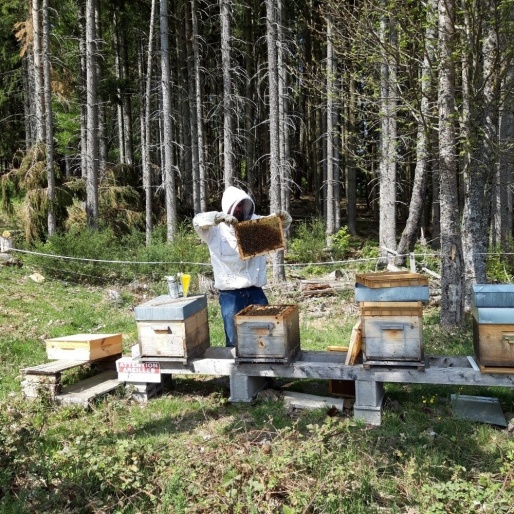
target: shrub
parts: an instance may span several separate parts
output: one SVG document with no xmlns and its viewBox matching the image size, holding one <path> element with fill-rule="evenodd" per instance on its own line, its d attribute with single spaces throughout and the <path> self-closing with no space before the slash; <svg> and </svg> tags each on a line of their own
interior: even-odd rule
<svg viewBox="0 0 514 514">
<path fill-rule="evenodd" d="M 296 229 L 289 246 L 289 259 L 298 262 L 319 262 L 326 259 L 325 234 L 325 223 L 321 218 L 317 218 L 310 221 L 302 222 L 296 226 Z"/>
<path fill-rule="evenodd" d="M 514 279 L 514 263 L 512 255 L 505 255 L 500 246 L 498 245 L 491 247 L 487 258 L 486 267 L 487 281 L 494 283 L 501 283 L 512 282 Z M 510 252 L 512 252 L 512 241 L 510 244 Z"/>
<path fill-rule="evenodd" d="M 64 258 L 33 256 L 26 257 L 28 261 L 44 269 L 46 274 L 79 282 L 86 279 L 94 283 L 101 282 L 128 281 L 156 276 L 160 281 L 165 275 L 174 274 L 180 271 L 192 273 L 205 272 L 204 264 L 211 265 L 206 245 L 201 244 L 191 228 L 184 225 L 178 227 L 174 242 L 170 244 L 161 237 L 162 231 L 159 227 L 150 246 L 146 246 L 144 233 L 135 230 L 125 236 L 117 236 L 111 228 L 95 231 L 85 230 L 56 235 L 37 245 L 35 250 L 40 253 L 67 257 Z"/>
<path fill-rule="evenodd" d="M 332 245 L 333 255 L 336 260 L 340 260 L 346 257 L 350 249 L 351 241 L 351 237 L 346 226 L 338 230 L 338 232 L 333 236 Z"/>
</svg>

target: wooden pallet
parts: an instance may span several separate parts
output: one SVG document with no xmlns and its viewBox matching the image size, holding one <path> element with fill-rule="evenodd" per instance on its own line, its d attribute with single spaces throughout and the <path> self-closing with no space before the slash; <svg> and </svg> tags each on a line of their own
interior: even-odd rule
<svg viewBox="0 0 514 514">
<path fill-rule="evenodd" d="M 106 393 L 117 387 L 120 383 L 117 379 L 117 373 L 115 369 L 115 362 L 122 355 L 119 354 L 96 360 L 58 360 L 20 369 L 22 377 L 22 392 L 25 397 L 34 399 L 46 395 L 51 399 L 63 403 L 77 403 L 86 406 L 93 398 Z M 69 386 L 63 387 L 61 380 L 63 372 L 80 366 L 91 365 L 104 372 Z M 112 381 L 116 378 L 116 384 Z"/>
</svg>

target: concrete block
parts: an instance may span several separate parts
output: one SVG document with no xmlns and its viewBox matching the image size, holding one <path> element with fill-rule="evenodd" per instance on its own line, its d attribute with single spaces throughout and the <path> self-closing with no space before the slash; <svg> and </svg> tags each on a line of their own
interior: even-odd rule
<svg viewBox="0 0 514 514">
<path fill-rule="evenodd" d="M 381 422 L 381 407 L 364 406 L 360 406 L 354 405 L 354 417 L 356 420 L 360 420 L 367 424 L 376 426 L 380 426 Z"/>
<path fill-rule="evenodd" d="M 232 374 L 230 377 L 230 402 L 250 402 L 259 391 L 263 389 L 266 385 L 267 380 L 266 377 L 261 377 Z"/>
<path fill-rule="evenodd" d="M 360 407 L 363 406 L 380 407 L 382 403 L 384 395 L 384 386 L 382 382 L 369 381 L 355 380 L 356 394 L 356 398 L 355 405 Z"/>
</svg>

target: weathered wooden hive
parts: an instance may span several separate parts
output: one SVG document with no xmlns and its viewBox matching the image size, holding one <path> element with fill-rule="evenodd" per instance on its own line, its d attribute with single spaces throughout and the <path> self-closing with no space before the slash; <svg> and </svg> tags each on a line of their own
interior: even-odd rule
<svg viewBox="0 0 514 514">
<path fill-rule="evenodd" d="M 191 296 L 183 298 L 173 299 L 168 295 L 162 295 L 135 307 L 134 312 L 137 324 L 139 349 L 141 357 L 165 357 L 171 360 L 187 363 L 190 359 L 199 356 L 210 346 L 210 341 L 206 295 Z"/>
<path fill-rule="evenodd" d="M 250 305 L 238 313 L 235 317 L 237 335 L 236 362 L 270 362 L 287 363 L 296 355 L 300 347 L 299 310 L 297 305 Z"/>
<path fill-rule="evenodd" d="M 423 326 L 422 327 L 423 301 L 429 300 L 428 278 L 419 274 L 406 272 L 386 272 L 380 273 L 356 274 L 355 298 L 360 304 L 360 312 L 363 350 L 363 367 L 369 367 L 373 365 L 392 366 L 415 366 L 419 369 L 424 369 Z"/>
<path fill-rule="evenodd" d="M 472 303 L 473 325 L 474 350 L 482 372 L 514 373 L 514 284 L 477 284 L 473 286 Z"/>
<path fill-rule="evenodd" d="M 281 219 L 274 215 L 238 223 L 234 226 L 237 240 L 240 257 L 244 260 L 273 251 L 285 248 L 285 243 Z"/>
</svg>

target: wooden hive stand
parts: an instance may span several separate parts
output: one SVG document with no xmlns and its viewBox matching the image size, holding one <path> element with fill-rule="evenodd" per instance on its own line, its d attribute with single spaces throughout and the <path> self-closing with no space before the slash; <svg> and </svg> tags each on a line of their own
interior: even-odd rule
<svg viewBox="0 0 514 514">
<path fill-rule="evenodd" d="M 116 389 L 122 382 L 118 380 L 114 362 L 122 355 L 119 354 L 96 360 L 58 360 L 20 369 L 22 380 L 21 384 L 24 397 L 33 399 L 40 398 L 46 395 L 52 400 L 64 404 L 77 404 L 85 407 L 89 406 L 93 399 Z M 71 385 L 63 386 L 61 381 L 63 372 L 74 368 L 87 366 L 92 365 L 99 369 L 100 373 Z"/>
</svg>

